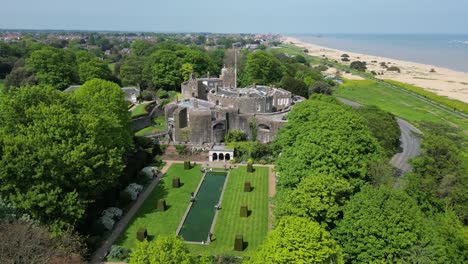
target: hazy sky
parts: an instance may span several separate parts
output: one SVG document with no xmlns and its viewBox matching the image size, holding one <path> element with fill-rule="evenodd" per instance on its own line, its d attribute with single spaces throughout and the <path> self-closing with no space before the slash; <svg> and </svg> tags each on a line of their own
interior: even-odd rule
<svg viewBox="0 0 468 264">
<path fill-rule="evenodd" d="M 149 31 L 192 32 L 264 32 L 287 33 L 468 33 L 468 0 L 233 0 L 229 1 L 223 0 L 0 0 L 0 28 L 31 29 L 70 29 L 93 30 Z"/>
</svg>

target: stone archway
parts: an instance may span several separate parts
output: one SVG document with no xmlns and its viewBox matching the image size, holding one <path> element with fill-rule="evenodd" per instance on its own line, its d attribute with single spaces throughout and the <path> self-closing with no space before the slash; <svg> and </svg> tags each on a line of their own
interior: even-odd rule
<svg viewBox="0 0 468 264">
<path fill-rule="evenodd" d="M 212 157 L 213 155 L 213 161 L 219 160 L 218 159 L 218 154 L 217 153 L 213 153 Z"/>
<path fill-rule="evenodd" d="M 230 155 L 231 154 L 227 153 L 225 155 L 225 160 L 228 161 L 230 160 Z"/>
<path fill-rule="evenodd" d="M 225 158 L 223 153 L 220 153 L 219 156 L 219 160 L 221 161 L 225 160 L 223 159 Z"/>
</svg>

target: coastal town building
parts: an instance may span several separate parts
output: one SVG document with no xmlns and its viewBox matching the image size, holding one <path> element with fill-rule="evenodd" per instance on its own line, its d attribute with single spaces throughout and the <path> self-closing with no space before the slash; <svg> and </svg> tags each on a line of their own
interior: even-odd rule
<svg viewBox="0 0 468 264">
<path fill-rule="evenodd" d="M 182 100 L 168 104 L 165 108 L 165 116 L 170 138 L 175 143 L 188 143 L 201 145 L 208 143 L 222 143 L 225 135 L 229 130 L 237 130 L 245 132 L 248 137 L 264 143 L 272 142 L 279 129 L 288 121 L 284 118 L 295 102 L 301 99 L 292 95 L 289 91 L 271 86 L 254 85 L 243 88 L 236 88 L 235 71 L 224 67 L 219 77 L 192 78 L 182 84 Z"/>
</svg>

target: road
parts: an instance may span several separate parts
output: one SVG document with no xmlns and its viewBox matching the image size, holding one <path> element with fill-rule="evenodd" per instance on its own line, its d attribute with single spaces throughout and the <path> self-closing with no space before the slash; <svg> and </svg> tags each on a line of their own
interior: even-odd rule
<svg viewBox="0 0 468 264">
<path fill-rule="evenodd" d="M 395 154 L 392 158 L 390 162 L 397 170 L 398 177 L 411 171 L 411 165 L 409 164 L 409 160 L 419 155 L 420 147 L 421 143 L 420 136 L 422 133 L 420 130 L 408 122 L 400 118 L 396 118 L 398 124 L 400 128 L 401 133 L 400 140 L 399 152 Z M 344 103 L 353 107 L 361 107 L 362 105 L 358 103 L 342 98 L 336 98 Z"/>
</svg>

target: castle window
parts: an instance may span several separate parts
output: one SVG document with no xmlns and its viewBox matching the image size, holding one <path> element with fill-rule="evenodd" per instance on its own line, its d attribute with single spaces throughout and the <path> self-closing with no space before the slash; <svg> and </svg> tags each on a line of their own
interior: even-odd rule
<svg viewBox="0 0 468 264">
<path fill-rule="evenodd" d="M 257 104 L 257 112 L 260 112 L 261 110 L 261 105 L 259 104 Z"/>
</svg>

